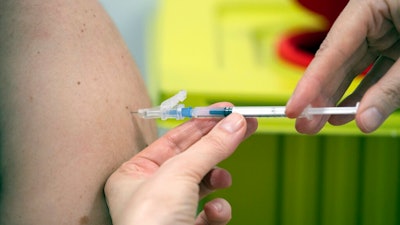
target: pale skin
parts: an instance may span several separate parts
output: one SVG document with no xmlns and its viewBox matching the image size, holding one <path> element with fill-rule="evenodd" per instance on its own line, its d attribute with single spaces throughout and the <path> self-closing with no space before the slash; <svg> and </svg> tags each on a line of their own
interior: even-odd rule
<svg viewBox="0 0 400 225">
<path fill-rule="evenodd" d="M 155 122 L 132 116 L 131 111 L 150 106 L 150 101 L 141 77 L 129 53 L 116 29 L 98 2 L 93 0 L 81 1 L 11 1 L 1 0 L 0 15 L 0 27 L 2 31 L 0 38 L 0 105 L 1 195 L 0 224 L 34 224 L 42 225 L 65 224 L 92 225 L 125 224 L 175 224 L 220 225 L 227 224 L 231 217 L 231 207 L 225 199 L 215 199 L 206 204 L 203 211 L 195 215 L 199 200 L 214 190 L 228 187 L 231 182 L 230 173 L 214 166 L 233 153 L 238 144 L 256 130 L 257 122 L 253 119 L 244 119 L 241 115 L 234 114 L 220 121 L 215 119 L 192 120 L 172 130 L 157 141 Z"/>
<path fill-rule="evenodd" d="M 316 106 L 329 106 L 336 105 L 352 80 L 372 62 L 376 62 L 373 68 L 353 95 L 344 100 L 340 105 L 352 105 L 361 100 L 360 108 L 355 118 L 358 126 L 364 132 L 373 132 L 400 104 L 400 84 L 398 56 L 399 44 L 400 8 L 397 0 L 378 1 L 374 0 L 351 0 L 332 28 L 313 61 L 300 81 L 291 99 L 287 105 L 287 115 L 293 118 L 297 117 L 309 104 Z M 228 156 L 246 133 L 237 128 L 231 142 L 225 142 L 226 132 L 232 133 L 232 124 L 229 132 L 220 123 L 204 137 L 215 136 L 220 141 L 210 141 L 217 145 L 208 145 L 209 138 L 203 138 L 196 142 L 204 133 L 193 139 L 193 143 L 179 144 L 181 151 L 169 153 L 165 153 L 165 157 L 153 154 L 159 150 L 158 146 L 164 146 L 163 142 L 171 143 L 176 147 L 180 136 L 172 131 L 174 138 L 168 137 L 160 140 L 152 145 L 123 165 L 111 176 L 106 187 L 106 195 L 112 198 L 108 200 L 110 206 L 113 219 L 117 224 L 194 224 L 226 224 L 229 219 L 230 214 L 227 210 L 227 204 L 222 202 L 211 204 L 219 204 L 218 210 L 211 213 L 202 212 L 196 220 L 194 214 L 197 198 L 202 196 L 201 188 L 198 183 L 205 178 L 205 174 L 218 162 Z M 330 118 L 326 117 L 317 117 L 310 121 L 303 119 L 298 119 L 296 127 L 300 132 L 312 134 L 318 132 Z M 351 117 L 333 117 L 328 121 L 334 124 L 342 124 L 354 119 Z M 219 175 L 220 185 L 215 185 L 212 189 L 226 186 L 229 177 L 225 175 Z M 158 190 L 162 184 L 169 184 L 163 187 L 166 194 L 155 191 L 156 195 L 150 195 L 149 190 Z M 234 116 L 239 118 L 233 120 L 238 123 L 240 115 L 232 115 L 226 119 L 230 119 Z M 197 166 L 186 170 L 180 170 L 193 164 Z M 207 159 L 209 154 L 214 155 L 213 159 Z M 153 217 L 146 217 L 153 212 Z M 183 208 L 171 207 L 179 205 Z M 220 216 L 215 217 L 219 210 Z M 212 151 L 215 146 L 217 151 Z"/>
<path fill-rule="evenodd" d="M 353 106 L 359 101 L 359 110 L 355 116 L 349 116 L 315 117 L 310 121 L 306 119 L 297 119 L 296 128 L 301 133 L 313 134 L 319 132 L 327 121 L 335 125 L 340 125 L 355 119 L 358 127 L 362 132 L 369 133 L 377 129 L 393 111 L 400 107 L 400 63 L 398 59 L 400 52 L 400 2 L 396 0 L 351 0 L 335 22 L 313 60 L 304 73 L 287 105 L 286 115 L 294 119 L 310 104 L 314 106 L 332 106 L 337 104 L 343 95 L 351 81 L 369 65 L 374 62 L 374 66 L 364 79 L 355 92 L 340 103 L 341 106 Z"/>
<path fill-rule="evenodd" d="M 106 185 L 105 190 L 114 225 L 144 224 L 151 225 L 173 224 L 178 225 L 223 225 L 228 223 L 231 218 L 231 207 L 226 200 L 217 198 L 207 203 L 196 218 L 196 210 L 200 199 L 216 189 L 229 187 L 231 183 L 231 178 L 228 172 L 215 166 L 234 152 L 238 144 L 255 131 L 258 123 L 253 119 L 244 119 L 240 114 L 233 114 L 219 122 L 214 119 L 194 119 L 172 130 L 121 166 L 109 179 Z"/>
<path fill-rule="evenodd" d="M 156 139 L 157 133 L 154 121 L 133 118 L 130 112 L 138 108 L 149 107 L 150 103 L 144 84 L 133 60 L 115 27 L 99 3 L 93 0 L 79 1 L 66 1 L 60 0 L 42 1 L 36 0 L 22 1 L 0 0 L 0 85 L 1 183 L 0 224 L 36 224 L 44 225 L 65 224 L 69 225 L 80 224 L 106 225 L 111 223 L 103 191 L 104 184 L 111 173 L 117 169 L 120 165 Z"/>
</svg>

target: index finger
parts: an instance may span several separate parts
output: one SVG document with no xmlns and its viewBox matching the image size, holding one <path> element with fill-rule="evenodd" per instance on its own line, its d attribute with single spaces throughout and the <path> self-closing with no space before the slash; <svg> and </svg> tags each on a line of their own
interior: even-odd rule
<svg viewBox="0 0 400 225">
<path fill-rule="evenodd" d="M 203 137 L 222 119 L 219 118 L 203 118 L 199 119 L 192 119 L 171 130 L 124 164 L 121 168 L 124 173 L 134 173 L 137 175 L 151 174 L 163 164 L 167 160 L 175 156 L 184 151 Z M 252 134 L 257 128 L 257 120 L 254 118 L 247 118 L 246 120 L 248 129 L 246 131 L 245 138 Z M 228 106 L 232 106 L 232 104 L 225 102 L 220 102 L 222 103 L 213 104 L 214 107 Z"/>
<path fill-rule="evenodd" d="M 200 119 L 192 119 L 174 128 L 158 139 L 145 149 L 139 153 L 127 162 L 133 163 L 137 166 L 141 167 L 146 172 L 150 173 L 156 169 L 161 165 L 167 160 L 172 157 L 184 151 L 206 134 L 221 120 L 218 118 L 204 118 Z M 218 103 L 211 106 L 230 106 L 233 104 L 227 103 Z"/>
<path fill-rule="evenodd" d="M 368 27 L 367 22 L 368 12 L 359 1 L 350 1 L 334 23 L 327 36 L 299 82 L 291 98 L 287 104 L 286 113 L 288 117 L 294 118 L 298 117 L 305 108 L 311 104 L 314 106 L 325 106 L 334 104 L 340 96 L 337 96 L 337 91 L 341 89 L 347 88 L 346 83 L 350 83 L 349 79 L 353 79 L 353 77 L 346 78 L 346 76 L 354 76 L 352 71 L 359 67 L 359 63 L 367 54 L 368 47 L 365 39 L 367 35 Z"/>
</svg>

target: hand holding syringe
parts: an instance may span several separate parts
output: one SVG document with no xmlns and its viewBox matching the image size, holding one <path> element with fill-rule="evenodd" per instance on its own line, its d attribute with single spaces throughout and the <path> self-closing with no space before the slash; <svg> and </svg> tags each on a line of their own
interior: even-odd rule
<svg viewBox="0 0 400 225">
<path fill-rule="evenodd" d="M 150 119 L 160 118 L 164 120 L 172 118 L 179 120 L 186 118 L 195 118 L 218 117 L 225 117 L 232 113 L 237 113 L 241 114 L 245 117 L 286 117 L 285 111 L 287 107 L 281 106 L 244 106 L 222 107 L 186 107 L 182 104 L 178 104 L 186 98 L 186 92 L 182 91 L 176 95 L 162 103 L 159 107 L 140 109 L 136 112 L 141 118 Z M 304 110 L 300 117 L 310 118 L 314 115 L 343 115 L 356 114 L 358 106 L 358 105 L 352 107 L 309 107 Z"/>
</svg>

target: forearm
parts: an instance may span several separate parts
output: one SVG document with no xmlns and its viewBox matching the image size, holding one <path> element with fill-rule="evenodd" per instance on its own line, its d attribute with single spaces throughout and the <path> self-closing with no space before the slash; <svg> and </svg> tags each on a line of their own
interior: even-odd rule
<svg viewBox="0 0 400 225">
<path fill-rule="evenodd" d="M 130 111 L 139 107 L 149 106 L 150 102 L 143 82 L 129 53 L 116 29 L 97 1 L 33 1 L 2 1 L 0 9 L 0 27 L 2 31 L 0 38 L 0 116 L 2 185 L 1 200 L 1 224 L 103 224 L 110 223 L 102 192 L 103 185 L 109 174 L 123 162 L 152 141 L 156 135 L 154 124 L 147 121 L 136 121 L 131 115 Z"/>
</svg>

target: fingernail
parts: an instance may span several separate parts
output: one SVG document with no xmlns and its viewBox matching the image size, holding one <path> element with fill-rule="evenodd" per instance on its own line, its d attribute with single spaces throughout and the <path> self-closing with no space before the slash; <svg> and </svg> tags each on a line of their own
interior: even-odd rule
<svg viewBox="0 0 400 225">
<path fill-rule="evenodd" d="M 375 107 L 371 107 L 363 112 L 360 117 L 360 119 L 365 130 L 370 131 L 372 131 L 379 127 L 382 122 L 384 121 L 384 117 L 383 116 Z"/>
<path fill-rule="evenodd" d="M 232 114 L 222 120 L 220 126 L 225 130 L 231 133 L 233 133 L 237 131 L 243 126 L 244 120 L 240 115 L 236 114 Z"/>
</svg>

